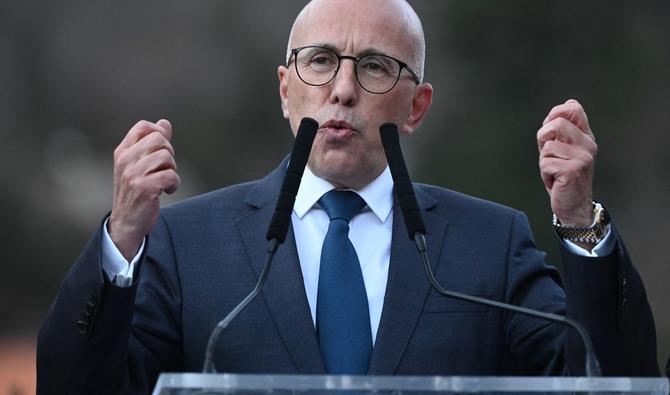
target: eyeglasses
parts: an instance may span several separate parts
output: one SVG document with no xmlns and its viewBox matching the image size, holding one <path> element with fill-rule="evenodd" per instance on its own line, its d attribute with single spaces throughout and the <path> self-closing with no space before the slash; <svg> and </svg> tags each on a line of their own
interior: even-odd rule
<svg viewBox="0 0 670 395">
<path fill-rule="evenodd" d="M 312 86 L 324 86 L 333 80 L 339 70 L 342 58 L 354 61 L 356 79 L 361 87 L 368 92 L 376 94 L 385 94 L 394 88 L 398 81 L 403 68 L 407 70 L 416 84 L 420 83 L 416 73 L 405 63 L 388 55 L 376 54 L 371 54 L 360 57 L 339 55 L 332 50 L 318 46 L 306 46 L 292 49 L 287 66 L 295 59 L 296 71 L 300 79 L 305 83 Z"/>
</svg>

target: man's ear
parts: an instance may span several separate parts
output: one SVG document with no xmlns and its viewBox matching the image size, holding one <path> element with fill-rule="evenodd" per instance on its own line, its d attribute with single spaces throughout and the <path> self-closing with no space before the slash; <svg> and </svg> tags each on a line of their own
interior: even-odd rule
<svg viewBox="0 0 670 395">
<path fill-rule="evenodd" d="M 284 119 L 289 119 L 288 100 L 288 87 L 289 69 L 284 66 L 278 66 L 279 91 L 282 111 Z"/>
<path fill-rule="evenodd" d="M 428 83 L 421 83 L 415 87 L 412 102 L 412 108 L 407 118 L 403 124 L 401 130 L 402 133 L 411 134 L 418 128 L 430 108 L 432 103 L 433 91 L 432 85 Z"/>
</svg>

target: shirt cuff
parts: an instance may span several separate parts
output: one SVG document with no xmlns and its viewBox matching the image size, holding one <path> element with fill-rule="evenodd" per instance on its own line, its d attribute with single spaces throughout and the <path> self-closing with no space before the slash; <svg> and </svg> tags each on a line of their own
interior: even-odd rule
<svg viewBox="0 0 670 395">
<path fill-rule="evenodd" d="M 605 236 L 599 243 L 595 245 L 591 252 L 565 239 L 561 239 L 561 243 L 571 252 L 576 255 L 587 257 L 600 257 L 608 255 L 613 251 L 614 246 L 616 238 L 612 237 L 611 224 L 608 224 L 605 229 Z"/>
<path fill-rule="evenodd" d="M 135 267 L 141 256 L 146 242 L 146 236 L 143 240 L 137 253 L 129 263 L 124 257 L 110 238 L 107 228 L 108 219 L 106 219 L 102 227 L 101 250 L 101 266 L 110 281 L 115 285 L 121 287 L 128 287 L 132 284 L 134 271 Z"/>
</svg>

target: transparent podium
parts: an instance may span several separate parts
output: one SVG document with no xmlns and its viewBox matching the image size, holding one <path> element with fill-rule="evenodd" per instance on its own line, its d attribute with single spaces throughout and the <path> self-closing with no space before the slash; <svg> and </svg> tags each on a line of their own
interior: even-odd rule
<svg viewBox="0 0 670 395">
<path fill-rule="evenodd" d="M 395 395 L 481 394 L 546 393 L 579 394 L 583 393 L 602 394 L 651 394 L 668 395 L 670 388 L 667 378 L 592 377 L 534 377 L 502 376 L 356 376 L 300 375 L 238 374 L 229 374 L 163 373 L 159 378 L 152 395 L 211 395 L 215 394 L 264 395 Z"/>
</svg>

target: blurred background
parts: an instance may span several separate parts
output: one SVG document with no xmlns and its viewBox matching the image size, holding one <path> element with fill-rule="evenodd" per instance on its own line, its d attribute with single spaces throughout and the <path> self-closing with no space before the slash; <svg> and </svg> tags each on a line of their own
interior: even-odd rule
<svg viewBox="0 0 670 395">
<path fill-rule="evenodd" d="M 140 119 L 168 118 L 172 123 L 182 186 L 166 203 L 267 174 L 290 150 L 292 138 L 287 122 L 281 117 L 276 68 L 284 61 L 288 32 L 304 1 L 217 1 L 166 2 L 12 1 L 0 1 L 0 249 L 3 256 L 0 280 L 0 394 L 29 394 L 34 392 L 34 344 L 39 325 L 68 268 L 112 204 L 112 152 L 129 128 Z M 612 213 L 643 278 L 656 319 L 659 363 L 663 366 L 670 351 L 670 261 L 670 126 L 670 3 L 666 0 L 635 2 L 613 1 L 423 1 L 411 1 L 422 19 L 427 39 L 426 79 L 435 87 L 434 107 L 419 131 L 402 142 L 414 180 L 437 184 L 524 210 L 529 215 L 538 243 L 557 265 L 557 242 L 550 225 L 551 210 L 539 173 L 535 134 L 550 108 L 570 98 L 576 98 L 585 106 L 600 147 L 595 183 L 596 198 L 603 201 Z"/>
</svg>

